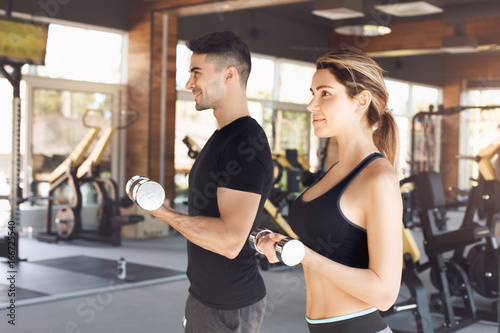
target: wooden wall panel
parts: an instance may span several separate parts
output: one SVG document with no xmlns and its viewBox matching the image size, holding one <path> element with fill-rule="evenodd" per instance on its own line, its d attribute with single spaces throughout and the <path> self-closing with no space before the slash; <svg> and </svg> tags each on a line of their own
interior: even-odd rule
<svg viewBox="0 0 500 333">
<path fill-rule="evenodd" d="M 164 140 L 165 148 L 164 186 L 166 193 L 166 197 L 172 200 L 174 195 L 174 144 L 175 122 L 175 101 L 176 97 L 175 82 L 177 34 L 177 16 L 168 16 L 167 77 L 166 92 L 167 96 L 166 137 L 161 139 L 161 87 L 162 65 L 163 13 L 160 9 L 201 2 L 197 0 L 177 1 L 157 1 L 129 0 L 129 35 L 127 105 L 130 110 L 138 111 L 140 115 L 138 121 L 128 129 L 127 136 L 126 163 L 126 177 L 129 178 L 136 174 L 146 176 L 156 181 L 160 181 L 160 150 L 161 140 Z M 152 33 L 152 17 L 154 17 L 154 28 Z M 153 52 L 151 55 L 151 45 L 153 45 Z M 149 112 L 151 102 L 151 113 Z"/>
<path fill-rule="evenodd" d="M 500 44 L 500 17 L 492 17 L 490 18 L 486 18 L 470 20 L 466 20 L 466 31 L 467 35 L 476 37 L 479 45 L 486 44 Z"/>
<path fill-rule="evenodd" d="M 440 172 L 442 175 L 445 188 L 454 187 L 458 187 L 458 161 L 455 155 L 458 155 L 459 145 L 459 114 L 442 117 L 441 149 L 441 159 Z M 456 106 L 460 104 L 460 95 L 461 91 L 459 79 L 450 79 L 443 85 L 443 106 L 446 108 Z"/>
</svg>

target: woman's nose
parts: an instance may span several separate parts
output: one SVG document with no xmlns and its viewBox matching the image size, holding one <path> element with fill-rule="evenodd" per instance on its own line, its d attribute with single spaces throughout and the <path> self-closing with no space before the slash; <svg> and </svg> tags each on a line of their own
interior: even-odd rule
<svg viewBox="0 0 500 333">
<path fill-rule="evenodd" d="M 318 107 L 316 102 L 314 98 L 313 98 L 309 104 L 307 106 L 307 110 L 311 112 L 319 110 L 318 109 Z"/>
</svg>

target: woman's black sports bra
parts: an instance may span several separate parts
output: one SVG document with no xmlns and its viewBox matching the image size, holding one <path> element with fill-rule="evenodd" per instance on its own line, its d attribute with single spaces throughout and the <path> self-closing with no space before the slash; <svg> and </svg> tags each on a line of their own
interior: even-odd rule
<svg viewBox="0 0 500 333">
<path fill-rule="evenodd" d="M 383 156 L 379 153 L 372 153 L 362 161 L 344 178 L 330 190 L 318 197 L 310 201 L 303 201 L 303 193 L 294 201 L 289 212 L 289 223 L 293 230 L 304 244 L 316 252 L 334 261 L 351 267 L 362 268 L 368 268 L 369 257 L 366 230 L 350 221 L 345 217 L 340 208 L 340 198 L 351 181 L 372 161 Z"/>
</svg>

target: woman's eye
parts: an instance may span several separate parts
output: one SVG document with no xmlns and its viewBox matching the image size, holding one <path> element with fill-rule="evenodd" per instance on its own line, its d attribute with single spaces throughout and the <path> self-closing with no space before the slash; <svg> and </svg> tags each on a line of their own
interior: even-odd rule
<svg viewBox="0 0 500 333">
<path fill-rule="evenodd" d="M 329 96 L 330 95 L 329 92 L 325 91 L 323 91 L 322 94 L 322 96 Z"/>
</svg>

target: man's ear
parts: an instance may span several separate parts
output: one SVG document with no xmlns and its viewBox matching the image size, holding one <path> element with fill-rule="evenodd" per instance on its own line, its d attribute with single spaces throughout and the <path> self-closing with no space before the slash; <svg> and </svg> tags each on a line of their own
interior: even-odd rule
<svg viewBox="0 0 500 333">
<path fill-rule="evenodd" d="M 224 77 L 224 81 L 228 83 L 232 82 L 233 81 L 237 78 L 237 73 L 238 75 L 237 69 L 233 66 L 231 66 L 225 69 Z"/>
<path fill-rule="evenodd" d="M 357 110 L 363 112 L 365 112 L 369 107 L 371 103 L 372 97 L 372 96 L 371 92 L 367 90 L 363 90 L 356 96 L 357 106 Z"/>
</svg>

